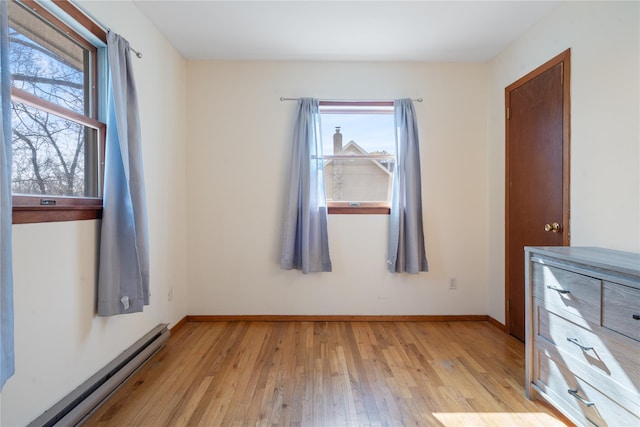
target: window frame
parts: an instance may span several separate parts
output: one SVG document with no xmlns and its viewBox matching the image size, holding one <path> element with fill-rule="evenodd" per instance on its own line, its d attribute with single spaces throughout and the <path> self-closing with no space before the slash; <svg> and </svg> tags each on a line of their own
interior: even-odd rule
<svg viewBox="0 0 640 427">
<path fill-rule="evenodd" d="M 9 0 L 23 5 L 63 32 L 69 37 L 92 52 L 91 59 L 91 102 L 88 115 L 79 114 L 15 87 L 11 86 L 11 100 L 19 102 L 96 130 L 98 135 L 98 155 L 99 161 L 97 165 L 99 178 L 98 189 L 99 197 L 73 197 L 38 195 L 12 194 L 12 224 L 19 224 L 100 219 L 102 216 L 102 198 L 106 136 L 106 125 L 98 119 L 101 112 L 100 91 L 100 79 L 101 71 L 99 61 L 99 52 L 101 48 L 74 29 L 61 18 L 34 0 Z M 79 28 L 106 45 L 106 32 L 89 18 L 69 0 L 53 0 L 53 4 L 77 24 Z"/>
<path fill-rule="evenodd" d="M 327 201 L 327 211 L 329 214 L 389 215 L 391 202 L 380 202 L 362 201 L 358 202 L 348 201 Z M 322 116 L 322 107 L 338 107 L 342 106 L 347 107 L 394 107 L 394 101 L 339 101 L 319 100 L 320 114 Z M 389 156 L 383 155 L 377 155 L 369 155 L 355 156 L 358 158 L 365 159 L 386 158 Z M 323 152 L 323 158 L 328 160 L 341 158 L 344 156 L 338 155 L 325 155 Z M 353 110 L 348 111 L 353 113 Z"/>
</svg>

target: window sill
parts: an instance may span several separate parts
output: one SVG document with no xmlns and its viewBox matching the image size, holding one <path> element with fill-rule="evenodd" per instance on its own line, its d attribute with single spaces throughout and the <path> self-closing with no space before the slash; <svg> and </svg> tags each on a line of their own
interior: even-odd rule
<svg viewBox="0 0 640 427">
<path fill-rule="evenodd" d="M 47 197 L 46 200 L 55 202 L 51 205 L 40 205 L 42 197 L 24 196 L 13 196 L 12 224 L 22 224 L 48 222 L 56 222 L 86 220 L 98 219 L 102 219 L 102 200 L 98 198 L 51 198 Z"/>
<path fill-rule="evenodd" d="M 102 219 L 102 207 L 65 207 L 61 206 L 49 207 L 35 207 L 15 206 L 13 209 L 12 224 L 19 224 L 72 221 L 98 219 Z"/>
<path fill-rule="evenodd" d="M 328 214 L 365 214 L 388 215 L 390 212 L 390 208 L 387 203 L 375 202 L 359 202 L 357 206 L 355 206 L 349 202 L 328 202 L 327 206 L 328 208 Z"/>
</svg>

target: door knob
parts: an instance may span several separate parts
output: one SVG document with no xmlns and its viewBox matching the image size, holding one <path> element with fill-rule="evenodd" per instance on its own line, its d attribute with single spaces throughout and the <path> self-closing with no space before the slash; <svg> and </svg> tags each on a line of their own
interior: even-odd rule
<svg viewBox="0 0 640 427">
<path fill-rule="evenodd" d="M 561 227 L 559 223 L 555 222 L 551 224 L 545 224 L 544 228 L 546 232 L 549 232 L 550 231 L 554 233 L 560 233 L 561 231 Z"/>
</svg>

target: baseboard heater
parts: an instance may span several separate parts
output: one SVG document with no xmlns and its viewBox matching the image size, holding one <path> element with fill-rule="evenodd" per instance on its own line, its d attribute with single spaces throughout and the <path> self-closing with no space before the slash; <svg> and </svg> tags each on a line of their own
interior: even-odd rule
<svg viewBox="0 0 640 427">
<path fill-rule="evenodd" d="M 28 425 L 31 427 L 48 427 L 53 426 L 62 427 L 79 425 L 84 419 L 96 409 L 138 369 L 166 343 L 170 334 L 166 324 L 160 324 L 153 329 L 98 372 Z"/>
</svg>

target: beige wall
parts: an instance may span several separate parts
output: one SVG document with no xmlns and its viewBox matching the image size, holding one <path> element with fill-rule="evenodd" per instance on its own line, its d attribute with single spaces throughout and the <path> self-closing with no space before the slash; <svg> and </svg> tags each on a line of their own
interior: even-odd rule
<svg viewBox="0 0 640 427">
<path fill-rule="evenodd" d="M 562 4 L 490 63 L 488 134 L 489 278 L 489 314 L 500 321 L 504 319 L 504 88 L 522 76 L 566 49 L 571 47 L 571 246 L 601 246 L 615 249 L 640 252 L 640 138 L 639 55 L 640 49 L 639 2 L 568 2 Z"/>
<path fill-rule="evenodd" d="M 2 417 L 0 423 L 3 427 L 24 426 L 88 378 L 159 323 L 174 323 L 186 315 L 186 128 L 185 63 L 130 2 L 86 2 L 87 8 L 144 54 L 144 59 L 133 58 L 140 103 L 149 214 L 151 252 L 151 304 L 143 313 L 109 318 L 96 318 L 94 311 L 98 221 L 92 221 L 23 225 L 13 226 L 14 266 L 16 372 L 2 390 Z M 168 302 L 168 290 L 173 286 L 173 302 Z"/>
<path fill-rule="evenodd" d="M 487 203 L 485 138 L 487 65 L 483 64 L 448 64 L 308 62 L 188 62 L 189 147 L 188 152 L 189 207 L 188 234 L 189 314 L 486 314 L 486 245 Z M 296 102 L 280 102 L 279 97 L 307 96 L 332 99 L 390 99 L 404 97 L 423 97 L 425 102 L 415 104 L 421 139 L 425 233 L 431 271 L 417 276 L 387 273 L 387 216 L 329 215 L 329 238 L 334 272 L 304 275 L 297 271 L 284 271 L 279 269 L 283 216 Z M 448 291 L 449 277 L 458 278 L 458 291 Z"/>
<path fill-rule="evenodd" d="M 639 125 L 638 2 L 572 2 L 564 3 L 488 64 L 248 62 L 184 62 L 130 2 L 85 1 L 86 7 L 145 54 L 142 60 L 134 59 L 140 99 L 151 236 L 152 300 L 144 313 L 110 318 L 94 318 L 97 225 L 95 221 L 14 226 L 17 374 L 7 382 L 1 396 L 2 426 L 25 425 L 74 388 L 158 323 L 174 323 L 187 314 L 488 314 L 497 319 L 504 320 L 504 87 L 568 47 L 572 48 L 572 146 L 571 151 L 572 243 L 640 251 Z M 279 269 L 282 222 L 295 103 L 278 101 L 280 96 L 361 99 L 421 97 L 426 101 L 416 104 L 422 145 L 424 221 L 430 272 L 417 275 L 392 275 L 386 271 L 387 216 L 330 215 L 329 233 L 334 273 L 308 275 Z M 452 276 L 459 280 L 456 292 L 446 289 Z M 174 301 L 167 301 L 170 287 Z"/>
</svg>

